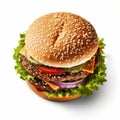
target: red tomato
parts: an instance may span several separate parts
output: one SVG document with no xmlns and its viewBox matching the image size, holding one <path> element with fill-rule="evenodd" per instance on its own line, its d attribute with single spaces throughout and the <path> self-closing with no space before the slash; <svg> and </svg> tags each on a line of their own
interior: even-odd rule
<svg viewBox="0 0 120 120">
<path fill-rule="evenodd" d="M 53 75 L 57 74 L 60 74 L 65 72 L 65 70 L 61 68 L 48 67 L 44 66 L 38 66 L 39 71 L 43 73 L 50 74 L 55 74 Z"/>
</svg>

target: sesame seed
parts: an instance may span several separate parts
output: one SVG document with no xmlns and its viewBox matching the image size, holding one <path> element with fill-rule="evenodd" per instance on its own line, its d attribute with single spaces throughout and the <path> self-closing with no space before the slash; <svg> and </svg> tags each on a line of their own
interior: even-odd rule
<svg viewBox="0 0 120 120">
<path fill-rule="evenodd" d="M 48 55 L 47 57 L 49 60 L 50 56 L 50 55 Z"/>
<path fill-rule="evenodd" d="M 82 33 L 84 34 L 85 32 L 83 29 Z"/>
</svg>

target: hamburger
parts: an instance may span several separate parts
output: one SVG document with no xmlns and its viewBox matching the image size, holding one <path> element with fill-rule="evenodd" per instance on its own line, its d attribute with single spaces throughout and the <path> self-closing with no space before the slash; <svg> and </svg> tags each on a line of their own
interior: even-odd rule
<svg viewBox="0 0 120 120">
<path fill-rule="evenodd" d="M 18 46 L 14 49 L 14 53 L 13 57 L 16 62 L 15 69 L 20 76 L 21 79 L 25 80 L 28 85 L 35 93 L 44 98 L 49 100 L 60 101 L 65 101 L 72 100 L 78 98 L 82 96 L 87 96 L 93 93 L 94 90 L 98 90 L 99 85 L 102 85 L 106 80 L 105 78 L 106 74 L 105 69 L 106 71 L 105 58 L 103 50 L 105 44 L 103 43 L 103 39 L 99 39 L 97 35 L 96 31 L 91 23 L 82 17 L 78 15 L 72 13 L 64 12 L 57 12 L 53 13 L 50 13 L 42 16 L 35 20 L 29 27 L 26 33 L 20 34 L 20 38 Z"/>
</svg>

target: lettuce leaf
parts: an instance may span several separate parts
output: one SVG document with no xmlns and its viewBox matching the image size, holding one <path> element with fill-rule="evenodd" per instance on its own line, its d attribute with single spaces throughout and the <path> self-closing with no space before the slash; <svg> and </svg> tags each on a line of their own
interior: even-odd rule
<svg viewBox="0 0 120 120">
<path fill-rule="evenodd" d="M 20 39 L 18 43 L 18 46 L 15 48 L 14 49 L 13 59 L 14 59 L 16 63 L 15 68 L 15 69 L 17 73 L 18 74 L 19 74 L 21 79 L 25 80 L 34 79 L 34 77 L 27 72 L 23 67 L 21 61 L 21 60 L 20 56 L 21 58 L 20 51 L 23 47 L 25 44 L 25 33 L 21 34 L 20 35 Z"/>
<path fill-rule="evenodd" d="M 103 48 L 100 53 L 100 63 L 93 73 L 88 76 L 88 79 L 86 83 L 82 85 L 78 85 L 78 87 L 76 88 L 68 88 L 61 90 L 60 90 L 53 92 L 47 92 L 46 90 L 46 93 L 50 96 L 48 97 L 53 96 L 72 96 L 74 95 L 87 96 L 93 93 L 94 90 L 98 90 L 99 85 L 104 85 L 102 84 L 106 81 L 105 77 L 106 75 L 106 71 L 105 58 Z M 24 34 L 20 34 L 20 39 L 18 43 L 18 46 L 15 48 L 14 49 L 13 59 L 14 59 L 16 63 L 15 65 L 15 69 L 17 73 L 18 74 L 19 74 L 21 79 L 25 80 L 29 80 L 30 79 L 34 80 L 34 76 L 31 75 L 23 68 L 20 57 L 21 57 L 20 52 L 20 51 L 23 47 L 25 45 L 24 41 L 25 43 L 25 34 L 23 33 Z M 104 39 L 103 38 L 101 39 L 99 39 L 99 46 L 102 48 L 106 47 L 105 46 L 104 41 L 103 43 Z"/>
</svg>

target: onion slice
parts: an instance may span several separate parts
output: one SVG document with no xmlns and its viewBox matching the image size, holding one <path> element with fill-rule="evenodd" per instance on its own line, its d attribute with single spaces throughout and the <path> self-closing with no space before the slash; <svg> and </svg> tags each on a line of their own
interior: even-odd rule
<svg viewBox="0 0 120 120">
<path fill-rule="evenodd" d="M 62 82 L 52 81 L 52 83 L 60 87 L 61 88 L 74 88 L 78 86 L 80 84 L 84 84 L 85 83 L 85 79 L 80 79 L 79 81 L 71 82 L 66 82 L 68 83 Z"/>
</svg>

